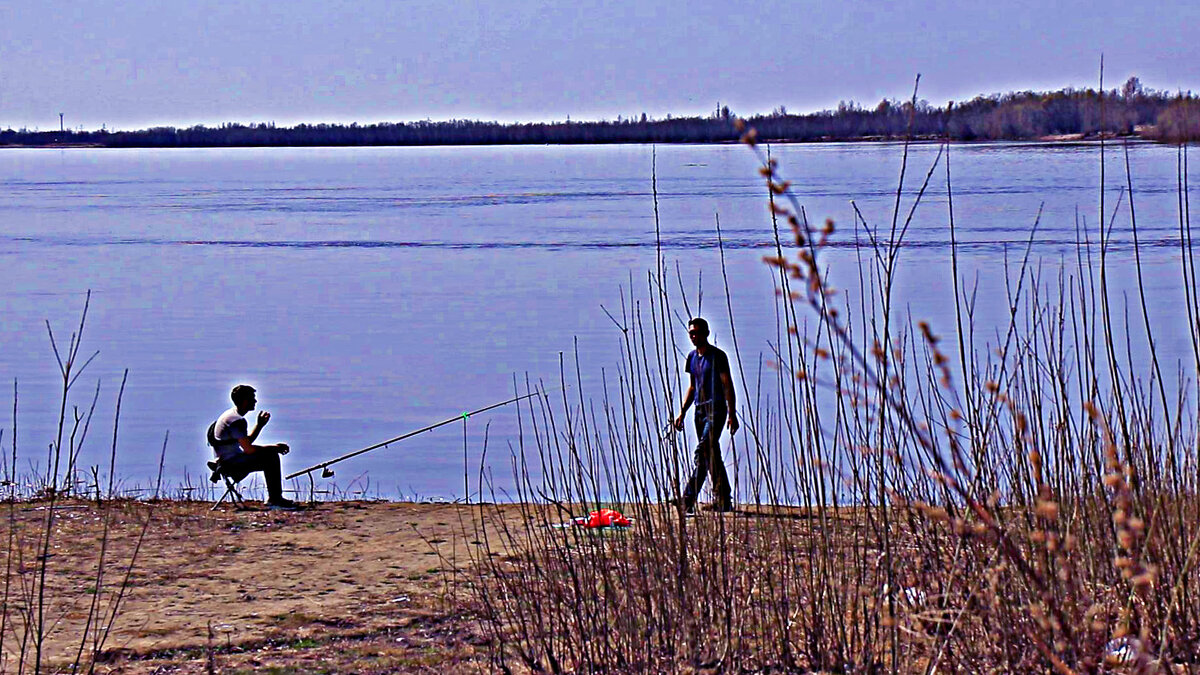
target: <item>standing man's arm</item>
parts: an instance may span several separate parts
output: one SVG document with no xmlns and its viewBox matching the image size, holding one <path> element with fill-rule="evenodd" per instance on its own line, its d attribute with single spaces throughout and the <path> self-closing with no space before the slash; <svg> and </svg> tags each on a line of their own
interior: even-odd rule
<svg viewBox="0 0 1200 675">
<path fill-rule="evenodd" d="M 681 431 L 684 427 L 684 417 L 694 398 L 695 391 L 693 383 L 690 383 L 684 398 L 682 409 L 679 415 L 674 421 L 674 428 Z"/>
<path fill-rule="evenodd" d="M 732 377 L 727 364 L 725 368 L 720 374 L 720 380 L 727 405 L 728 419 L 728 425 L 731 434 L 736 433 L 740 426 L 736 413 L 736 393 L 732 381 Z"/>
</svg>

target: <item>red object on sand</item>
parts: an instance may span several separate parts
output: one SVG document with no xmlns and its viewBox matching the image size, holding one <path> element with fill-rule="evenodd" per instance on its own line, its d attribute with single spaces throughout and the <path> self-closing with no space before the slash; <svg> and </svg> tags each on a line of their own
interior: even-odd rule
<svg viewBox="0 0 1200 675">
<path fill-rule="evenodd" d="M 616 527 L 630 527 L 633 522 L 617 511 L 610 509 L 601 509 L 597 511 L 592 511 L 587 517 L 577 517 L 572 520 L 576 525 L 589 528 Z"/>
</svg>

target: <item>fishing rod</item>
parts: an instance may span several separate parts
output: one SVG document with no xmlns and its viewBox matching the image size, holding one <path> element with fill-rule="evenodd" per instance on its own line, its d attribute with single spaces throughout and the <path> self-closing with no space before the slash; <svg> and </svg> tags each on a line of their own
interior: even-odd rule
<svg viewBox="0 0 1200 675">
<path fill-rule="evenodd" d="M 311 472 L 322 469 L 321 478 L 333 478 L 334 472 L 327 467 L 332 465 L 368 452 L 460 420 L 465 420 L 471 416 L 536 396 L 543 395 L 543 391 L 536 391 L 531 393 L 513 398 L 452 417 L 447 419 L 370 446 L 345 454 L 324 462 L 313 465 L 286 476 L 285 480 L 290 480 L 299 476 L 309 474 L 311 479 Z"/>
</svg>

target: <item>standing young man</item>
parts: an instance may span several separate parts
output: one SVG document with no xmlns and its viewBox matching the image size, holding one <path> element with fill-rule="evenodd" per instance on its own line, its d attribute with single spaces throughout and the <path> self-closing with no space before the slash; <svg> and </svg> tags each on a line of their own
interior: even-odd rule
<svg viewBox="0 0 1200 675">
<path fill-rule="evenodd" d="M 258 436 L 271 417 L 269 412 L 259 411 L 253 428 L 249 429 L 245 414 L 255 409 L 257 402 L 255 388 L 241 383 L 232 389 L 230 396 L 235 406 L 225 411 L 212 426 L 212 443 L 223 471 L 235 481 L 240 481 L 253 471 L 263 471 L 269 497 L 266 503 L 269 508 L 290 510 L 298 508 L 296 503 L 283 497 L 280 456 L 289 453 L 288 444 L 255 445 Z"/>
<path fill-rule="evenodd" d="M 684 367 L 691 379 L 685 395 L 681 412 L 674 422 L 675 430 L 683 430 L 684 417 L 690 405 L 695 404 L 695 423 L 698 439 L 695 451 L 695 467 L 682 496 L 683 505 L 688 512 L 692 511 L 707 475 L 711 471 L 716 500 L 708 509 L 719 512 L 733 512 L 731 487 L 719 447 L 719 440 L 722 429 L 727 423 L 732 435 L 740 427 L 736 415 L 736 397 L 728 358 L 725 352 L 708 343 L 709 327 L 705 319 L 697 317 L 688 322 L 688 336 L 695 348 L 687 357 Z"/>
</svg>

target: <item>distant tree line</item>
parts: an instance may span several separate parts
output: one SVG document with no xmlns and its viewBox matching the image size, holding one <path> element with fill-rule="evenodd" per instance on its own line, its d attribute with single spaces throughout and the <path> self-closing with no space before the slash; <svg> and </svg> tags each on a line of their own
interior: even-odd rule
<svg viewBox="0 0 1200 675">
<path fill-rule="evenodd" d="M 843 102 L 834 110 L 796 115 L 781 107 L 769 114 L 749 117 L 747 121 L 765 141 L 885 140 L 905 138 L 962 140 L 1027 140 L 1051 137 L 1137 136 L 1169 142 L 1200 141 L 1200 99 L 1189 92 L 1172 94 L 1145 88 L 1135 76 L 1121 88 L 1103 91 L 1069 88 L 1053 92 L 1017 92 L 978 97 L 966 102 L 935 107 L 924 101 L 884 100 L 872 108 Z M 513 123 L 460 120 L 370 124 L 304 124 L 280 128 L 272 123 L 250 124 L 227 123 L 216 127 L 158 127 L 135 131 L 0 131 L 0 145 L 52 146 L 57 145 L 93 145 L 107 147 L 371 146 L 405 145 L 572 144 L 613 143 L 704 143 L 737 141 L 729 107 L 719 108 L 711 116 L 653 119 L 645 116 L 613 121 Z"/>
</svg>

